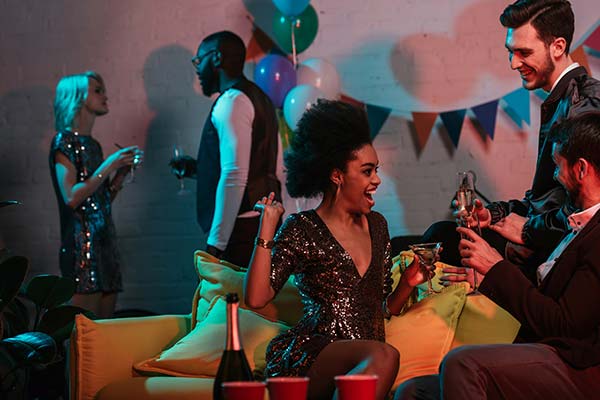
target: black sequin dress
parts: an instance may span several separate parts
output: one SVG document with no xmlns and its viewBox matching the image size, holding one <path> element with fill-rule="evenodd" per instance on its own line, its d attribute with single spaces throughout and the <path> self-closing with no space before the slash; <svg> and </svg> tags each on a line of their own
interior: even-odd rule
<svg viewBox="0 0 600 400">
<path fill-rule="evenodd" d="M 89 197 L 82 202 L 77 208 L 73 209 L 66 204 L 59 187 L 56 174 L 55 161 L 56 152 L 60 152 L 66 156 L 75 167 L 78 181 L 89 179 L 103 161 L 103 153 L 100 145 L 93 137 L 66 131 L 57 133 L 51 143 L 49 161 L 52 180 L 59 207 L 61 230 L 61 247 L 59 253 L 59 265 L 63 276 L 73 278 L 77 285 L 76 293 L 117 292 L 122 290 L 122 282 L 119 253 L 117 248 L 115 227 L 112 219 L 111 202 L 108 179 Z"/>
<path fill-rule="evenodd" d="M 300 292 L 304 308 L 304 314 L 298 324 L 273 339 L 267 349 L 265 375 L 270 376 L 304 376 L 322 349 L 335 340 L 358 339 L 385 341 L 383 302 L 391 291 L 391 249 L 387 224 L 383 216 L 376 212 L 367 213 L 372 249 L 371 262 L 364 276 L 360 276 L 350 255 L 333 236 L 314 209 L 289 216 L 277 234 L 272 254 L 271 285 L 278 292 L 291 274 L 295 274 L 295 282 Z"/>
</svg>

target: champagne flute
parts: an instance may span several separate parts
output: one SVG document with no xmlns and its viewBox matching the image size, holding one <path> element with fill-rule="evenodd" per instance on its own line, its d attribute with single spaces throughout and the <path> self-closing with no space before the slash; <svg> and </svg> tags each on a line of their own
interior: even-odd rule
<svg viewBox="0 0 600 400">
<path fill-rule="evenodd" d="M 427 278 L 428 287 L 426 295 L 437 293 L 433 288 L 430 275 L 430 269 L 434 264 L 436 260 L 437 255 L 442 244 L 441 242 L 435 242 L 431 243 L 424 243 L 412 244 L 408 246 L 415 254 L 419 256 L 419 264 Z"/>
<path fill-rule="evenodd" d="M 134 173 L 135 169 L 140 162 L 140 158 L 137 153 L 138 152 L 134 152 L 134 157 L 133 162 L 130 167 L 130 171 L 125 180 L 125 183 L 129 184 L 130 183 L 134 183 L 135 181 L 135 175 Z M 119 149 L 123 149 L 124 147 L 117 143 L 113 144 Z"/>
<path fill-rule="evenodd" d="M 474 184 L 476 177 L 473 171 L 457 172 L 458 189 L 456 196 L 456 205 L 459 225 L 473 230 L 479 235 L 481 236 L 481 231 L 477 214 L 474 210 L 475 208 L 475 188 Z M 478 293 L 478 283 L 477 272 L 473 269 L 473 291 L 470 293 Z M 461 238 L 466 239 L 465 235 L 461 235 Z"/>
<path fill-rule="evenodd" d="M 176 193 L 179 195 L 184 195 L 190 192 L 185 189 L 184 177 L 185 175 L 185 163 L 175 163 L 172 167 L 175 174 L 179 182 L 179 191 Z M 184 156 L 184 153 L 180 145 L 174 145 L 173 150 L 173 155 L 175 159 L 177 159 Z"/>
</svg>

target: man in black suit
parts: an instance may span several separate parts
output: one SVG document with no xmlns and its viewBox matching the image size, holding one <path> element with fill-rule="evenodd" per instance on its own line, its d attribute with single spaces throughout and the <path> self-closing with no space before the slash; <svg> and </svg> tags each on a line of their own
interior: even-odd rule
<svg viewBox="0 0 600 400">
<path fill-rule="evenodd" d="M 565 121 L 551 130 L 549 138 L 552 142 L 552 157 L 556 165 L 554 177 L 565 189 L 577 211 L 569 216 L 569 230 L 547 260 L 537 268 L 537 284 L 531 282 L 516 265 L 505 259 L 480 236 L 467 228 L 457 228 L 459 233 L 466 236 L 459 244 L 462 265 L 472 268 L 484 276 L 478 290 L 509 312 L 522 324 L 514 344 L 462 346 L 448 353 L 440 366 L 440 374 L 406 382 L 397 393 L 397 399 L 429 399 L 442 397 L 446 399 L 586 399 L 597 398 L 600 391 L 600 129 L 600 113 L 593 112 Z M 455 273 L 465 273 L 464 268 L 455 268 Z"/>
</svg>

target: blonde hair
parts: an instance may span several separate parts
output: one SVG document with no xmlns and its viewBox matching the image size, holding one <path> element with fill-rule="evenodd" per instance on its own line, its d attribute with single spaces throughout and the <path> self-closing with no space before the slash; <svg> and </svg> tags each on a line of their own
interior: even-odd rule
<svg viewBox="0 0 600 400">
<path fill-rule="evenodd" d="M 87 98 L 90 77 L 104 85 L 102 77 L 97 73 L 93 71 L 86 71 L 85 73 L 66 76 L 60 79 L 57 85 L 54 106 L 55 128 L 58 132 L 71 129 L 75 118 L 78 114 Z"/>
</svg>

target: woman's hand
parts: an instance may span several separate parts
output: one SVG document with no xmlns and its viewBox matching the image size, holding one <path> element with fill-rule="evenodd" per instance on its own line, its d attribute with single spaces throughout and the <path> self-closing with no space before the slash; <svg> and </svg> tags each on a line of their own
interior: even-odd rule
<svg viewBox="0 0 600 400">
<path fill-rule="evenodd" d="M 261 212 L 261 224 L 267 224 L 272 225 L 274 228 L 278 223 L 285 210 L 281 202 L 275 201 L 275 193 L 271 192 L 268 196 L 264 197 L 255 204 L 254 209 L 257 211 Z"/>
<path fill-rule="evenodd" d="M 410 287 L 413 288 L 427 281 L 435 276 L 435 265 L 429 266 L 424 266 L 420 265 L 419 256 L 415 254 L 413 260 L 409 266 L 404 271 L 401 276 L 401 282 L 403 282 Z"/>
<path fill-rule="evenodd" d="M 134 166 L 135 169 L 140 165 L 143 160 L 143 151 L 136 145 L 133 146 L 127 147 L 118 150 L 109 156 L 105 161 L 107 165 L 107 169 L 111 172 L 120 170 L 121 168 Z"/>
</svg>

